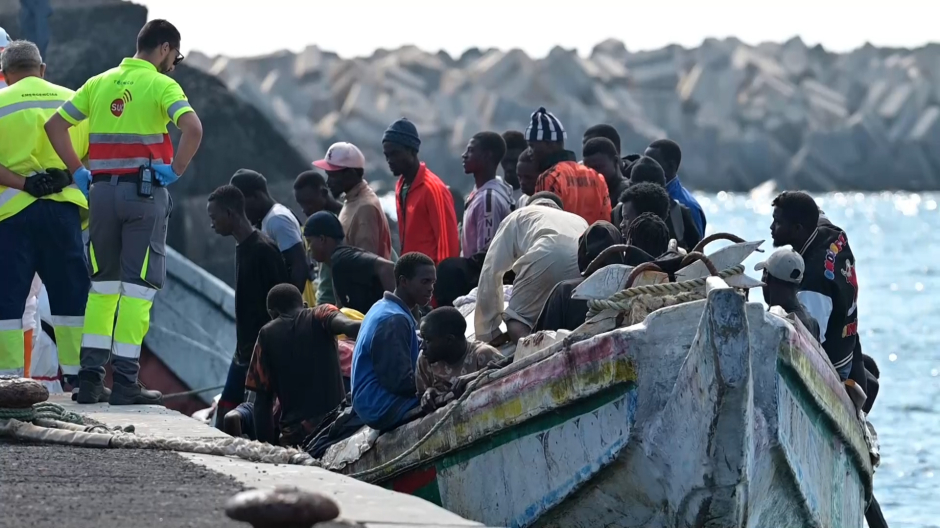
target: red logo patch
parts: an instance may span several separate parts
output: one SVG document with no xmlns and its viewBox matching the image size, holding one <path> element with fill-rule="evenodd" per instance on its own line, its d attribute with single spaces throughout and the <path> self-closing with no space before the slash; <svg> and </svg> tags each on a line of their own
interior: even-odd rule
<svg viewBox="0 0 940 528">
<path fill-rule="evenodd" d="M 125 106 L 125 102 L 121 99 L 115 99 L 111 104 L 110 109 L 111 113 L 116 117 L 120 117 L 123 113 Z"/>
<path fill-rule="evenodd" d="M 121 98 L 116 99 L 111 103 L 110 108 L 111 113 L 116 117 L 120 117 L 123 113 L 126 105 L 132 101 L 132 95 L 129 90 L 125 89 L 123 93 Z"/>
</svg>

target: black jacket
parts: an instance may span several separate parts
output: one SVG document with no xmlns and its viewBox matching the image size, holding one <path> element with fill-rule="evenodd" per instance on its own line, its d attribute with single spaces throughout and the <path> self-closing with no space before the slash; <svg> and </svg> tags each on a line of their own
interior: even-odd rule
<svg viewBox="0 0 940 528">
<path fill-rule="evenodd" d="M 826 219 L 822 217 L 816 230 L 801 250 L 805 266 L 804 277 L 800 287 L 799 300 L 819 323 L 822 335 L 822 345 L 830 360 L 837 370 L 850 363 L 857 343 L 857 281 L 855 271 L 855 260 L 845 233 Z"/>
<path fill-rule="evenodd" d="M 684 205 L 675 200 L 671 200 L 670 210 L 666 220 L 666 224 L 669 229 L 670 238 L 677 240 L 679 246 L 690 252 L 702 239 L 702 235 L 698 230 L 690 209 Z"/>
</svg>

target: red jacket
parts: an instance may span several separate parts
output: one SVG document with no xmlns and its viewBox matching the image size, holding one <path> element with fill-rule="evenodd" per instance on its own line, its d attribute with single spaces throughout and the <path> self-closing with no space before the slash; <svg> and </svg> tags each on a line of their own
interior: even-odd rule
<svg viewBox="0 0 940 528">
<path fill-rule="evenodd" d="M 437 264 L 446 258 L 459 256 L 459 242 L 455 209 L 452 195 L 444 183 L 422 162 L 414 180 L 407 192 L 404 203 L 402 199 L 403 178 L 399 178 L 396 185 L 396 204 L 402 255 L 409 252 L 419 252 L 428 256 Z"/>
</svg>

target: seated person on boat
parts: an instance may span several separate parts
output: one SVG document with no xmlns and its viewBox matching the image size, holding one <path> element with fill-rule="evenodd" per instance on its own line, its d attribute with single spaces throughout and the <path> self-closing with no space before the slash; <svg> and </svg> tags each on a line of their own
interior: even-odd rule
<svg viewBox="0 0 940 528">
<path fill-rule="evenodd" d="M 392 262 L 358 247 L 344 243 L 344 230 L 338 217 L 327 211 L 320 211 L 309 217 L 304 225 L 304 234 L 311 256 L 318 262 L 328 265 L 331 272 L 334 298 L 341 307 L 351 308 L 365 314 L 383 296 L 384 292 L 394 290 L 394 266 Z"/>
<path fill-rule="evenodd" d="M 505 320 L 511 342 L 529 334 L 552 288 L 560 281 L 579 277 L 577 255 L 578 239 L 589 225 L 578 215 L 562 210 L 561 199 L 551 193 L 535 193 L 524 208 L 516 210 L 504 219 L 489 247 L 480 277 L 474 323 L 476 337 L 489 343 L 500 335 L 500 323 Z M 511 269 L 515 274 L 512 296 L 508 306 L 503 305 L 502 286 L 503 276 Z"/>
<path fill-rule="evenodd" d="M 481 370 L 493 362 L 504 358 L 495 348 L 484 342 L 467 340 L 466 335 L 467 323 L 460 311 L 452 307 L 439 307 L 421 319 L 420 332 L 422 340 L 421 352 L 418 358 L 416 381 L 417 394 L 421 397 L 421 405 L 424 410 L 431 411 L 443 405 L 452 396 L 457 396 L 468 381 L 476 377 L 471 375 Z"/>
<path fill-rule="evenodd" d="M 588 308 L 586 300 L 572 299 L 573 290 L 585 280 L 586 276 L 561 281 L 554 286 L 535 324 L 534 331 L 551 330 L 573 330 L 584 323 Z M 591 225 L 579 239 L 578 250 L 578 266 L 581 273 L 607 248 L 620 243 L 622 234 L 612 223 L 599 221 Z M 617 252 L 603 264 L 622 263 L 622 255 Z M 603 267 L 596 265 L 597 269 Z"/>
<path fill-rule="evenodd" d="M 773 200 L 773 221 L 770 227 L 775 248 L 788 245 L 799 251 L 805 261 L 805 271 L 798 297 L 809 313 L 818 322 L 821 332 L 820 341 L 830 360 L 843 380 L 848 379 L 852 371 L 853 357 L 857 341 L 857 284 L 855 272 L 855 260 L 844 232 L 830 223 L 820 225 L 818 205 L 808 193 L 798 192 L 783 192 Z M 856 382 L 862 385 L 865 381 L 863 374 Z"/>
<path fill-rule="evenodd" d="M 392 429 L 406 419 L 410 412 L 418 409 L 419 401 L 416 393 L 415 368 L 419 353 L 416 320 L 412 312 L 430 302 L 436 277 L 435 263 L 425 254 L 412 252 L 401 256 L 395 266 L 396 287 L 394 293 L 388 292 L 366 314 L 357 338 L 352 364 L 352 401 L 354 410 L 365 423 L 374 429 L 383 431 Z"/>
<path fill-rule="evenodd" d="M 669 229 L 670 238 L 677 240 L 679 246 L 687 251 L 691 251 L 702 239 L 703 235 L 699 231 L 690 208 L 670 197 L 667 215 L 664 219 Z M 630 180 L 633 185 L 644 183 L 653 183 L 660 186 L 666 191 L 666 179 L 663 169 L 655 159 L 643 156 L 631 165 Z"/>
<path fill-rule="evenodd" d="M 273 319 L 261 329 L 251 360 L 246 387 L 256 393 L 253 416 L 257 440 L 274 444 L 278 441 L 273 436 L 272 414 L 274 398 L 278 398 L 281 406 L 280 431 L 280 445 L 298 446 L 324 417 L 345 399 L 345 392 L 340 371 L 336 335 L 357 336 L 361 323 L 348 318 L 332 305 L 324 304 L 305 309 L 300 291 L 292 284 L 282 284 L 272 288 L 267 297 L 267 308 Z"/>
<path fill-rule="evenodd" d="M 799 287 L 804 275 L 804 263 L 800 254 L 788 247 L 777 249 L 767 260 L 755 265 L 755 271 L 763 271 L 762 280 L 764 284 L 762 290 L 764 299 L 768 307 L 779 306 L 788 313 L 796 316 L 816 340 L 820 340 L 820 326 L 809 314 L 798 298 Z"/>
<path fill-rule="evenodd" d="M 623 219 L 619 227 L 624 235 L 625 241 L 629 225 L 639 216 L 644 213 L 651 213 L 657 216 L 665 222 L 668 215 L 670 200 L 665 188 L 656 184 L 648 182 L 632 184 L 621 197 Z"/>
</svg>

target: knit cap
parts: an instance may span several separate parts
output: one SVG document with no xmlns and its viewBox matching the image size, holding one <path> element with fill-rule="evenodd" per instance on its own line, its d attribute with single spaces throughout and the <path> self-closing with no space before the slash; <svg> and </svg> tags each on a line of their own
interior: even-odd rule
<svg viewBox="0 0 940 528">
<path fill-rule="evenodd" d="M 551 113 L 547 111 L 544 107 L 541 107 L 531 115 L 530 123 L 527 128 L 525 134 L 527 141 L 532 142 L 544 141 L 547 142 L 562 142 L 567 139 L 566 133 L 560 121 Z"/>
<path fill-rule="evenodd" d="M 406 118 L 401 118 L 390 125 L 383 135 L 382 142 L 388 142 L 398 144 L 411 149 L 418 151 L 421 142 L 415 125 Z"/>
</svg>

